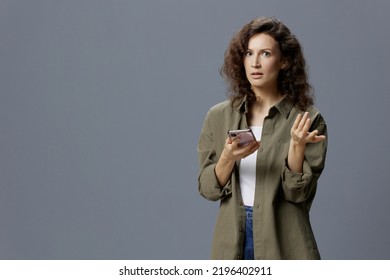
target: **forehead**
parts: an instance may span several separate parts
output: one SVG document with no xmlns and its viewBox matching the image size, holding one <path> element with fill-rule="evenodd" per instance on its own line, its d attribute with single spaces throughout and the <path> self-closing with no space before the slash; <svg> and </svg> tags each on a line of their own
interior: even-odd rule
<svg viewBox="0 0 390 280">
<path fill-rule="evenodd" d="M 271 36 L 268 35 L 263 33 L 258 33 L 260 34 L 256 34 L 251 37 L 248 42 L 248 49 L 279 49 L 278 42 L 274 40 Z"/>
</svg>

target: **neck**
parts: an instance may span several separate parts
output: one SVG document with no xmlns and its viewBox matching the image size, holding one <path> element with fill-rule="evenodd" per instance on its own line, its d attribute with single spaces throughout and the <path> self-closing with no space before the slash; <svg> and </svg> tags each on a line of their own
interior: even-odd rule
<svg viewBox="0 0 390 280">
<path fill-rule="evenodd" d="M 274 105 L 282 98 L 282 94 L 276 89 L 270 90 L 265 90 L 256 88 L 252 88 L 252 90 L 254 93 L 256 97 L 256 104 L 260 104 L 264 105 L 268 107 L 272 107 Z"/>
</svg>

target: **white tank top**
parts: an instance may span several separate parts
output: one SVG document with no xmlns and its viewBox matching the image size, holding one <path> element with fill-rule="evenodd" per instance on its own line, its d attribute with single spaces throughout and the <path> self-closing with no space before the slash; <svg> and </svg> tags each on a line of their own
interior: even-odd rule
<svg viewBox="0 0 390 280">
<path fill-rule="evenodd" d="M 245 158 L 241 159 L 239 170 L 239 175 L 240 185 L 242 196 L 243 201 L 245 206 L 253 206 L 254 202 L 255 191 L 256 181 L 256 168 L 257 150 L 255 152 Z M 262 127 L 260 126 L 250 126 L 255 136 L 257 141 L 261 141 Z"/>
</svg>

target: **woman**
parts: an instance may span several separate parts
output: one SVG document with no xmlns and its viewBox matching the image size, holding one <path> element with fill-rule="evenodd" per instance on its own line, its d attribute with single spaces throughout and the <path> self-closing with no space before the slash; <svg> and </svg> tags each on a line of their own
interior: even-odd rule
<svg viewBox="0 0 390 280">
<path fill-rule="evenodd" d="M 198 152 L 200 165 L 199 190 L 201 195 L 212 201 L 220 200 L 220 208 L 215 229 L 212 248 L 212 259 L 319 259 L 320 257 L 310 223 L 309 212 L 317 187 L 317 181 L 324 167 L 327 146 L 326 133 L 326 123 L 318 110 L 314 108 L 307 76 L 304 57 L 298 40 L 283 23 L 274 18 L 256 18 L 243 27 L 232 39 L 226 52 L 221 72 L 228 82 L 230 95 L 228 100 L 212 107 L 207 114 L 198 144 Z M 232 138 L 227 137 L 227 130 L 251 128 L 257 139 L 244 146 L 238 145 L 240 137 Z"/>
</svg>

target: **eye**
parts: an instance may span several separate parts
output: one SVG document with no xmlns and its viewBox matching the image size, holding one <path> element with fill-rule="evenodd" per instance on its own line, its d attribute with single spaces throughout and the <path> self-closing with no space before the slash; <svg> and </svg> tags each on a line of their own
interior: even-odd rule
<svg viewBox="0 0 390 280">
<path fill-rule="evenodd" d="M 260 54 L 264 57 L 268 57 L 271 56 L 271 53 L 267 51 L 264 51 Z"/>
<path fill-rule="evenodd" d="M 248 50 L 248 51 L 245 52 L 245 56 L 251 56 L 253 53 L 252 52 Z"/>
</svg>

